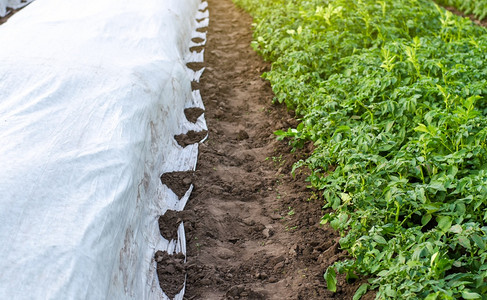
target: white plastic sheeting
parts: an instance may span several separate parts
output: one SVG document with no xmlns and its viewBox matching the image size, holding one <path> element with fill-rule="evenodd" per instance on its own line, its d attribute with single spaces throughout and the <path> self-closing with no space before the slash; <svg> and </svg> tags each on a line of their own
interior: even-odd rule
<svg viewBox="0 0 487 300">
<path fill-rule="evenodd" d="M 163 172 L 194 169 L 196 164 L 197 144 L 181 148 L 172 136 L 188 130 L 199 130 L 206 128 L 203 115 L 196 124 L 188 123 L 184 115 L 184 107 L 202 105 L 198 92 L 191 92 L 190 81 L 200 76 L 185 67 L 185 60 L 192 56 L 188 49 L 196 44 L 191 41 L 201 15 L 197 10 L 207 5 L 197 0 L 146 0 L 142 2 L 123 0 L 37 0 L 0 27 L 0 221 L 0 299 L 160 299 L 165 297 L 158 284 L 154 254 L 158 250 L 185 252 L 184 231 L 180 225 L 178 241 L 166 241 L 159 233 L 158 218 L 169 209 L 182 210 L 187 199 L 178 199 L 159 179 Z"/>
<path fill-rule="evenodd" d="M 18 9 L 23 7 L 33 1 L 34 0 L 0 0 L 0 17 L 3 17 L 7 15 L 8 13 L 8 9 L 6 8 L 14 9 Z"/>
</svg>

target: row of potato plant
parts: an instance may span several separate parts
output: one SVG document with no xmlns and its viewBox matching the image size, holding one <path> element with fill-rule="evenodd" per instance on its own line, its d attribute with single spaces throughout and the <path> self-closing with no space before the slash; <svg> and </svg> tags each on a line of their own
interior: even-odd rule
<svg viewBox="0 0 487 300">
<path fill-rule="evenodd" d="M 351 258 L 334 264 L 325 273 L 328 289 L 336 291 L 336 272 L 345 273 L 349 281 L 366 275 L 371 279 L 356 292 L 356 300 L 369 289 L 376 289 L 378 299 L 487 299 L 487 116 L 487 29 L 473 25 L 470 20 L 453 15 L 427 0 L 233 0 L 254 16 L 254 48 L 272 63 L 272 69 L 263 75 L 271 82 L 277 101 L 283 102 L 299 116 L 301 122 L 297 127 L 275 133 L 281 138 L 288 138 L 295 148 L 311 140 L 316 148 L 308 159 L 297 164 L 295 168 L 306 166 L 313 171 L 309 179 L 312 186 L 322 191 L 326 208 L 334 209 L 322 218 L 322 223 L 329 223 L 342 234 L 340 245 L 349 252 Z"/>
<path fill-rule="evenodd" d="M 454 7 L 459 10 L 468 15 L 472 14 L 481 21 L 487 17 L 487 0 L 437 0 L 437 2 L 443 5 L 448 6 Z"/>
</svg>

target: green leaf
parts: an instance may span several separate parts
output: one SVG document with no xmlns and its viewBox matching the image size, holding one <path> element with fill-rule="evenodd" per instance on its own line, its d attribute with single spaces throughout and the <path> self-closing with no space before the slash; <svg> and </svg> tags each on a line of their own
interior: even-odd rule
<svg viewBox="0 0 487 300">
<path fill-rule="evenodd" d="M 386 123 L 385 130 L 387 132 L 389 132 L 393 126 L 395 122 L 394 121 L 390 121 Z"/>
<path fill-rule="evenodd" d="M 458 238 L 458 242 L 464 247 L 468 249 L 472 248 L 471 247 L 470 241 L 467 237 L 463 236 L 459 236 Z"/>
<path fill-rule="evenodd" d="M 437 203 L 430 203 L 425 205 L 424 204 L 423 208 L 426 209 L 429 214 L 436 212 L 440 209 L 441 205 Z"/>
<path fill-rule="evenodd" d="M 391 288 L 390 284 L 389 286 L 388 284 L 384 290 L 385 294 L 390 297 L 394 297 L 395 298 L 397 294 L 395 290 Z"/>
<path fill-rule="evenodd" d="M 338 127 L 335 132 L 335 133 L 344 132 L 348 132 L 352 129 L 350 127 L 345 125 L 340 125 L 342 126 L 338 126 Z"/>
<path fill-rule="evenodd" d="M 415 127 L 414 130 L 418 132 L 430 133 L 427 127 L 423 124 L 419 124 L 419 126 Z"/>
<path fill-rule="evenodd" d="M 433 267 L 436 259 L 438 257 L 439 253 L 440 252 L 436 252 L 432 255 L 431 259 L 430 266 Z"/>
<path fill-rule="evenodd" d="M 340 213 L 339 215 L 330 222 L 330 225 L 336 230 L 340 228 L 344 228 L 346 225 L 349 216 L 345 213 Z"/>
<path fill-rule="evenodd" d="M 369 285 L 367 284 L 362 284 L 357 290 L 354 295 L 352 300 L 358 300 L 367 292 Z"/>
<path fill-rule="evenodd" d="M 423 216 L 421 220 L 421 223 L 423 226 L 429 223 L 429 222 L 432 218 L 432 215 L 431 214 L 427 214 Z"/>
<path fill-rule="evenodd" d="M 452 222 L 451 218 L 448 216 L 439 216 L 438 218 L 437 216 L 438 228 L 440 228 L 443 232 L 447 232 L 450 229 Z"/>
<path fill-rule="evenodd" d="M 476 234 L 473 234 L 471 237 L 475 244 L 482 250 L 486 250 L 485 242 L 483 241 L 481 237 Z"/>
<path fill-rule="evenodd" d="M 332 292 L 336 292 L 337 288 L 337 282 L 336 273 L 333 267 L 328 267 L 326 273 L 325 271 L 324 277 L 327 283 L 327 289 Z"/>
<path fill-rule="evenodd" d="M 378 244 L 385 245 L 387 244 L 387 242 L 384 237 L 383 237 L 379 235 L 375 235 L 373 236 L 374 242 L 375 240 Z"/>
<path fill-rule="evenodd" d="M 479 299 L 483 298 L 479 294 L 474 292 L 462 291 L 462 297 L 465 299 Z"/>
<path fill-rule="evenodd" d="M 438 298 L 439 294 L 439 292 L 437 292 L 435 293 L 430 294 L 423 300 L 436 300 Z"/>
<path fill-rule="evenodd" d="M 450 226 L 452 227 L 448 230 L 453 233 L 458 234 L 462 233 L 463 230 L 461 226 L 457 224 L 452 226 Z"/>
<path fill-rule="evenodd" d="M 274 135 L 281 136 L 285 136 L 286 134 L 286 132 L 282 130 L 276 130 L 275 132 L 274 130 Z"/>
<path fill-rule="evenodd" d="M 434 181 L 436 182 L 431 182 L 428 186 L 429 188 L 439 191 L 446 191 L 444 184 L 445 183 Z"/>
<path fill-rule="evenodd" d="M 353 199 L 352 198 L 348 193 L 340 193 L 340 198 L 341 198 L 343 202 L 349 202 Z"/>
</svg>

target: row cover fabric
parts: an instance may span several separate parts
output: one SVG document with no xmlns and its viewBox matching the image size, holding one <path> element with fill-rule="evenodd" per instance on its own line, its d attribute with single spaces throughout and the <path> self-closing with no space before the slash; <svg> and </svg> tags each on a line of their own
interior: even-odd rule
<svg viewBox="0 0 487 300">
<path fill-rule="evenodd" d="M 23 7 L 33 1 L 34 0 L 0 0 L 0 17 L 3 17 L 7 15 L 8 13 L 8 9 L 6 8 L 14 9 L 18 9 Z"/>
<path fill-rule="evenodd" d="M 141 2 L 125 0 L 37 0 L 0 27 L 0 152 L 0 241 L 0 299 L 149 299 L 161 294 L 156 283 L 154 255 L 161 240 L 157 225 L 158 216 L 170 208 L 165 196 L 170 192 L 160 182 L 161 172 L 174 164 L 173 158 L 183 151 L 172 137 L 188 127 L 183 108 L 194 99 L 184 58 L 189 55 L 188 47 L 196 25 L 195 18 L 199 0 L 148 0 Z"/>
</svg>

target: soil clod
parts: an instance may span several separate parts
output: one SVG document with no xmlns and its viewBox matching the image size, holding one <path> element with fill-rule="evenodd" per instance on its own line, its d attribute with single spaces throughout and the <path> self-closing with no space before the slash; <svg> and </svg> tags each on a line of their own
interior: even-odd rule
<svg viewBox="0 0 487 300">
<path fill-rule="evenodd" d="M 205 41 L 203 38 L 196 37 L 191 39 L 194 43 L 201 43 Z"/>
<path fill-rule="evenodd" d="M 207 136 L 208 132 L 204 130 L 198 132 L 191 130 L 186 133 L 187 134 L 182 134 L 174 136 L 175 140 L 177 141 L 179 145 L 183 147 L 183 148 L 191 144 L 198 143 L 200 142 Z"/>
<path fill-rule="evenodd" d="M 161 182 L 167 186 L 180 198 L 182 198 L 190 187 L 190 186 L 194 179 L 194 172 L 190 171 L 183 171 L 181 172 L 172 172 L 164 173 L 161 177 Z"/>
<path fill-rule="evenodd" d="M 190 52 L 195 52 L 195 51 L 199 53 L 200 52 L 204 49 L 204 46 L 194 46 L 189 48 Z"/>
<path fill-rule="evenodd" d="M 196 123 L 198 119 L 204 112 L 204 110 L 200 108 L 196 107 L 191 107 L 193 108 L 186 108 L 184 111 L 186 118 L 192 123 Z"/>
<path fill-rule="evenodd" d="M 202 69 L 206 65 L 202 62 L 189 62 L 191 63 L 187 63 L 186 66 L 190 69 L 194 71 L 198 71 Z"/>
<path fill-rule="evenodd" d="M 185 258 L 184 254 L 180 253 L 172 255 L 170 255 L 166 252 L 161 251 L 157 251 L 155 255 L 155 259 L 157 263 L 157 272 L 161 288 L 165 293 L 171 299 L 180 292 L 184 285 L 184 282 L 186 277 Z"/>
<path fill-rule="evenodd" d="M 199 27 L 201 28 L 197 28 L 196 31 L 203 33 L 207 32 L 208 28 L 209 27 Z"/>
<path fill-rule="evenodd" d="M 160 216 L 159 221 L 158 220 L 160 232 L 163 237 L 168 240 L 174 240 L 178 238 L 177 230 L 179 225 L 183 220 L 183 214 L 190 213 L 185 211 L 176 211 L 168 210 L 164 215 Z"/>
</svg>

